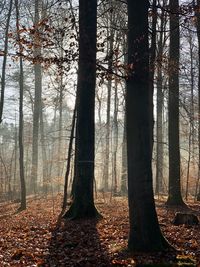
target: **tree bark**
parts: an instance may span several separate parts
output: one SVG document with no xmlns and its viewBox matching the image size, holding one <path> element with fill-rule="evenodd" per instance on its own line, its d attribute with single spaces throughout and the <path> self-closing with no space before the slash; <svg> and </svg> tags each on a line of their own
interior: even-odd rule
<svg viewBox="0 0 200 267">
<path fill-rule="evenodd" d="M 10 19 L 12 10 L 13 0 L 10 0 L 10 4 L 7 18 L 6 25 L 5 36 L 4 47 L 4 51 L 2 67 L 1 85 L 1 91 L 0 108 L 0 124 L 2 121 L 3 111 L 4 103 L 5 87 L 6 69 L 7 58 L 8 48 L 8 34 L 10 22 Z"/>
<path fill-rule="evenodd" d="M 109 172 L 110 152 L 110 117 L 111 103 L 111 99 L 112 79 L 112 75 L 113 55 L 114 32 L 115 31 L 111 28 L 109 33 L 109 29 L 107 34 L 109 38 L 108 43 L 107 55 L 108 57 L 108 75 L 107 94 L 107 102 L 106 121 L 106 126 L 105 143 L 106 141 L 105 150 L 104 161 L 103 180 L 103 187 L 105 191 L 108 191 L 109 185 Z M 111 17 L 109 18 L 108 27 L 111 27 L 112 20 L 112 14 L 111 12 Z M 111 5 L 113 4 L 108 4 Z"/>
<path fill-rule="evenodd" d="M 86 0 L 79 0 L 79 51 L 78 74 L 77 97 L 77 115 L 75 153 L 76 153 L 75 160 L 75 178 L 73 202 L 69 210 L 63 216 L 74 219 L 80 218 L 97 217 L 98 213 L 94 204 L 93 188 L 94 176 L 94 151 L 95 137 L 94 135 L 95 131 L 94 115 L 95 95 L 96 73 L 96 38 L 97 16 L 97 0 L 90 1 Z"/>
<path fill-rule="evenodd" d="M 118 189 L 117 168 L 117 159 L 118 141 L 118 108 L 119 104 L 118 95 L 118 85 L 116 81 L 115 80 L 114 97 L 114 105 L 113 122 L 113 185 L 112 192 L 115 194 L 113 195 L 117 194 Z"/>
<path fill-rule="evenodd" d="M 152 120 L 153 116 L 148 114 L 153 111 L 152 104 L 152 94 L 149 89 L 149 57 L 148 34 L 148 14 L 149 2 L 146 0 L 137 1 L 128 0 L 128 62 L 129 70 L 127 82 L 126 108 L 127 130 L 128 175 L 128 193 L 129 211 L 130 229 L 128 246 L 131 251 L 151 251 L 162 250 L 168 247 L 168 243 L 164 238 L 159 227 L 154 201 L 152 181 L 152 165 Z"/>
<path fill-rule="evenodd" d="M 197 187 L 198 193 L 196 195 L 198 201 L 200 201 L 200 13 L 199 8 L 200 4 L 200 0 L 197 0 L 197 11 L 195 11 L 195 12 L 197 19 L 197 29 L 198 47 L 198 53 L 199 65 L 198 82 L 198 174 Z"/>
<path fill-rule="evenodd" d="M 76 102 L 75 105 L 72 120 L 71 132 L 70 137 L 68 149 L 67 160 L 67 164 L 65 176 L 64 185 L 64 194 L 63 199 L 62 210 L 66 209 L 67 205 L 67 197 L 68 185 L 70 172 L 71 162 L 72 152 L 74 136 L 75 131 L 76 115 L 76 111 L 77 107 L 76 106 Z"/>
<path fill-rule="evenodd" d="M 165 43 L 164 35 L 164 31 L 166 23 L 166 13 L 164 9 L 163 8 L 160 19 L 161 20 L 160 25 L 160 31 L 158 43 L 157 68 L 157 89 L 156 110 L 156 114 L 157 119 L 156 124 L 156 135 L 157 139 L 156 148 L 156 180 L 155 193 L 158 194 L 163 191 L 163 105 L 164 101 L 163 78 L 163 50 Z M 166 3 L 164 1 L 163 5 L 165 6 Z"/>
<path fill-rule="evenodd" d="M 170 0 L 169 4 L 170 10 L 170 37 L 169 60 L 169 65 L 168 69 L 169 75 L 169 85 L 168 120 L 168 131 L 169 147 L 168 145 L 169 153 L 169 186 L 168 190 L 169 194 L 166 204 L 172 206 L 176 205 L 185 206 L 185 204 L 183 201 L 181 193 L 181 188 L 180 165 L 180 152 L 179 129 L 179 72 L 180 42 L 179 19 L 179 0 Z"/>
<path fill-rule="evenodd" d="M 48 192 L 48 188 L 50 187 L 49 182 L 50 184 L 48 168 L 47 157 L 47 153 L 46 148 L 47 146 L 45 137 L 44 126 L 43 111 L 41 106 L 40 113 L 40 127 L 41 145 L 42 154 L 43 176 L 43 191 L 46 196 Z"/>
<path fill-rule="evenodd" d="M 21 205 L 18 210 L 19 211 L 26 209 L 26 188 L 24 170 L 24 155 L 23 136 L 23 123 L 24 125 L 23 118 L 23 104 L 24 84 L 24 74 L 23 69 L 22 52 L 23 50 L 22 45 L 20 42 L 19 23 L 19 17 L 18 0 L 15 0 L 16 16 L 16 21 L 17 37 L 19 48 L 20 71 L 19 80 L 20 93 L 19 102 L 19 134 L 18 138 L 19 142 L 19 162 L 20 174 L 21 194 Z"/>
<path fill-rule="evenodd" d="M 35 61 L 34 65 L 35 85 L 34 109 L 33 116 L 33 130 L 32 151 L 32 159 L 31 180 L 31 192 L 32 192 L 36 193 L 37 189 L 38 163 L 38 153 L 39 131 L 39 124 L 41 105 L 42 80 L 42 69 L 40 61 L 41 53 L 40 33 L 38 28 L 39 18 L 39 4 L 40 0 L 35 0 L 35 18 L 34 22 L 36 31 L 35 30 L 34 43 L 34 57 Z"/>
</svg>

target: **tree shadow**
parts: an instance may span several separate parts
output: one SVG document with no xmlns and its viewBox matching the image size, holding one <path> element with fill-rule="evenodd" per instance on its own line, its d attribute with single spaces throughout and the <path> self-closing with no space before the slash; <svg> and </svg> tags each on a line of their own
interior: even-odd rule
<svg viewBox="0 0 200 267">
<path fill-rule="evenodd" d="M 101 242 L 97 228 L 98 220 L 91 219 L 83 220 L 69 220 L 63 219 L 60 215 L 57 221 L 56 227 L 52 232 L 52 237 L 50 241 L 49 250 L 48 254 L 44 260 L 44 264 L 42 266 L 59 267 L 63 266 L 76 267 L 108 267 L 112 265 L 109 262 L 109 258 L 106 247 L 102 246 Z"/>
</svg>

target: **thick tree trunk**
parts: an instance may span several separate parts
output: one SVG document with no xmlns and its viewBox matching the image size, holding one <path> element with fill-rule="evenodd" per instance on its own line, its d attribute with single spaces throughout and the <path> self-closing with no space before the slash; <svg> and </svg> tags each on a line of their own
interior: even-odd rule
<svg viewBox="0 0 200 267">
<path fill-rule="evenodd" d="M 182 199 L 181 190 L 180 164 L 179 124 L 179 51 L 180 47 L 179 17 L 179 4 L 178 0 L 170 0 L 169 4 L 171 13 L 170 14 L 170 40 L 169 63 L 169 92 L 168 115 L 168 122 L 169 154 L 169 194 L 168 199 L 166 203 L 168 205 L 179 205 L 183 206 L 185 205 Z"/>
<path fill-rule="evenodd" d="M 94 205 L 93 187 L 94 177 L 94 132 L 94 114 L 95 94 L 96 72 L 96 31 L 97 9 L 97 1 L 79 0 L 79 63 L 77 93 L 77 115 L 76 136 L 76 140 L 75 175 L 74 179 L 75 179 L 73 202 L 69 210 L 65 213 L 64 217 L 68 217 L 74 219 L 78 218 L 97 217 L 98 213 Z"/>
<path fill-rule="evenodd" d="M 152 95 L 149 89 L 149 64 L 148 31 L 148 13 L 149 3 L 145 0 L 137 1 L 128 0 L 128 61 L 129 71 L 127 83 L 126 108 L 127 130 L 128 175 L 128 192 L 130 229 L 128 246 L 131 251 L 147 251 L 162 250 L 169 246 L 164 238 L 160 230 L 156 213 L 153 193 L 152 178 L 152 168 L 151 164 L 152 154 L 152 121 L 149 119 L 154 117 L 148 114 L 153 111 L 152 106 Z"/>
</svg>

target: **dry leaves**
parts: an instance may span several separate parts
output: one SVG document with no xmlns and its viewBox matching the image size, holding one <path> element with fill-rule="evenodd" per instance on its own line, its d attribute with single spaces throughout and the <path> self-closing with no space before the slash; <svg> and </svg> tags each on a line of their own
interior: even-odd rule
<svg viewBox="0 0 200 267">
<path fill-rule="evenodd" d="M 28 202 L 28 206 L 27 210 L 15 215 L 14 212 L 17 208 L 17 204 L 7 203 L 0 204 L 0 266 L 16 266 L 43 267 L 48 266 L 52 267 L 57 266 L 81 267 L 138 266 L 138 264 L 149 264 L 154 267 L 156 263 L 166 263 L 183 262 L 188 264 L 188 266 L 194 266 L 195 259 L 200 265 L 200 226 L 175 226 L 171 223 L 176 210 L 166 209 L 162 202 L 159 202 L 157 208 L 159 220 L 162 230 L 167 238 L 174 247 L 179 250 L 178 255 L 173 253 L 129 254 L 126 249 L 129 230 L 127 200 L 119 197 L 106 202 L 98 199 L 97 206 L 104 218 L 99 221 L 90 220 L 80 221 L 69 221 L 62 219 L 58 219 L 61 203 L 61 198 L 59 195 L 54 199 L 48 197 L 48 199 L 42 198 L 35 200 L 31 198 Z M 197 215 L 200 216 L 200 205 L 191 203 L 190 206 L 195 210 Z"/>
</svg>

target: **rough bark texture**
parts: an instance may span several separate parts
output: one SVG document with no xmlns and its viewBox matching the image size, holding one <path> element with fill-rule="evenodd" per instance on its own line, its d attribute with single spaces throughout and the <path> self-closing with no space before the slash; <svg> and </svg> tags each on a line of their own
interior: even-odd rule
<svg viewBox="0 0 200 267">
<path fill-rule="evenodd" d="M 75 178 L 73 202 L 69 210 L 65 213 L 64 217 L 68 217 L 74 219 L 79 218 L 96 217 L 98 213 L 94 205 L 93 193 L 94 171 L 94 115 L 95 93 L 96 71 L 96 30 L 97 8 L 97 1 L 95 0 L 90 1 L 86 0 L 79 0 L 79 67 L 78 74 L 77 97 L 77 118 L 75 151 L 76 149 L 75 166 Z"/>
<path fill-rule="evenodd" d="M 179 55 L 180 43 L 179 20 L 179 13 L 178 15 L 179 8 L 179 4 L 178 0 L 170 0 L 169 4 L 171 13 L 170 14 L 170 35 L 169 68 L 169 92 L 168 115 L 168 122 L 169 154 L 169 194 L 168 199 L 166 205 L 185 205 L 182 199 L 181 192 L 180 162 L 179 125 Z"/>
<path fill-rule="evenodd" d="M 152 121 L 150 121 L 151 115 L 148 114 L 152 111 L 152 95 L 149 89 L 149 64 L 148 31 L 148 14 L 149 2 L 146 0 L 136 1 L 128 0 L 128 55 L 129 73 L 127 83 L 126 108 L 127 130 L 127 142 L 128 164 L 128 195 L 129 207 L 130 229 L 128 246 L 131 251 L 149 251 L 162 250 L 169 246 L 164 238 L 160 230 L 156 213 L 153 193 L 151 160 L 152 158 Z"/>
</svg>

